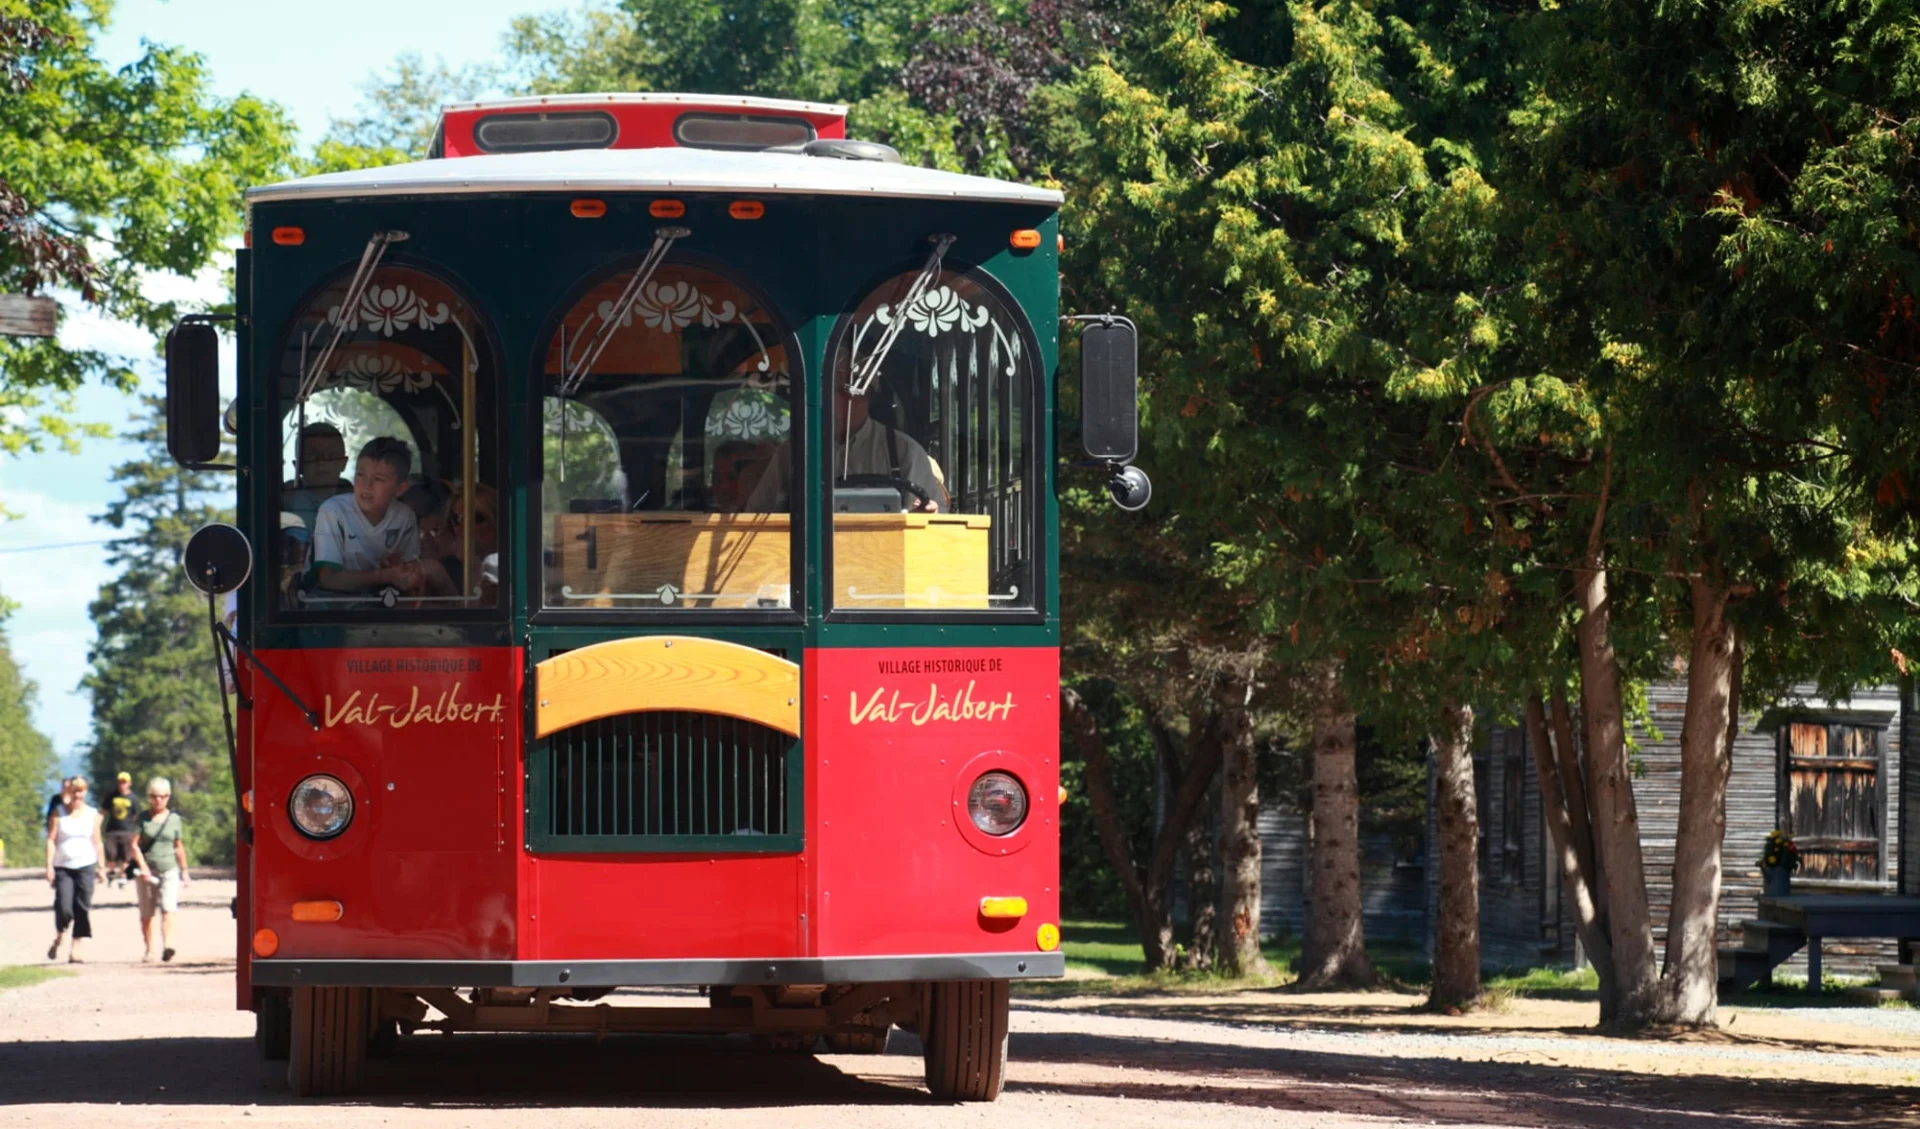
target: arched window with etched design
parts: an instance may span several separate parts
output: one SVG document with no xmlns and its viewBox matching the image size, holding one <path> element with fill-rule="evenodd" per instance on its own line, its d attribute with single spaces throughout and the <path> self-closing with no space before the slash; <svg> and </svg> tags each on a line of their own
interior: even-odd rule
<svg viewBox="0 0 1920 1129">
<path fill-rule="evenodd" d="M 792 611 L 792 505 L 755 499 L 762 480 L 787 478 L 794 461 L 792 392 L 798 375 L 797 347 L 786 324 L 757 290 L 720 262 L 672 253 L 656 262 L 630 262 L 588 282 L 562 315 L 549 338 L 541 376 L 546 406 L 542 435 L 542 602 L 548 610 L 588 612 Z"/>
<path fill-rule="evenodd" d="M 914 263 L 869 289 L 838 322 L 827 344 L 832 392 L 825 458 L 832 515 L 830 605 L 835 611 L 1031 611 L 1038 606 L 1037 518 L 1037 344 L 1017 303 L 985 272 L 949 263 L 935 271 Z"/>
<path fill-rule="evenodd" d="M 498 609 L 502 518 L 498 485 L 497 366 L 491 338 L 470 300 L 424 267 L 389 263 L 362 277 L 344 269 L 305 302 L 279 347 L 276 377 L 280 424 L 279 534 L 271 550 L 277 562 L 278 614 L 343 615 L 365 611 L 427 618 Z"/>
</svg>

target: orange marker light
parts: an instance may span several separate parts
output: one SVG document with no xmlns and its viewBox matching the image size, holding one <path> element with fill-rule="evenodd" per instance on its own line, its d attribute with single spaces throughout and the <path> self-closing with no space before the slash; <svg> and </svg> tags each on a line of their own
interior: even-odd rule
<svg viewBox="0 0 1920 1129">
<path fill-rule="evenodd" d="M 292 905 L 291 914 L 293 921 L 310 923 L 319 922 L 333 922 L 341 919 L 345 909 L 340 901 L 317 900 L 296 902 Z"/>
<path fill-rule="evenodd" d="M 651 202 L 649 206 L 650 215 L 656 218 L 668 219 L 684 217 L 686 210 L 685 204 L 681 201 L 676 199 L 658 199 Z"/>
<path fill-rule="evenodd" d="M 251 228 L 243 230 L 243 246 L 248 249 L 251 249 L 253 245 L 253 238 Z"/>
<path fill-rule="evenodd" d="M 1064 233 L 1056 235 L 1056 250 L 1060 253 L 1064 253 L 1065 248 Z"/>
<path fill-rule="evenodd" d="M 250 814 L 254 811 L 253 802 L 253 793 L 250 788 L 243 793 L 242 800 L 242 806 L 244 811 Z"/>
<path fill-rule="evenodd" d="M 606 214 L 607 208 L 603 200 L 592 198 L 580 198 L 572 201 L 570 210 L 573 216 L 580 218 L 601 218 Z"/>
<path fill-rule="evenodd" d="M 1015 230 L 1010 237 L 1010 244 L 1013 248 L 1023 250 L 1031 250 L 1037 248 L 1041 245 L 1041 236 L 1039 231 L 1032 229 Z"/>
<path fill-rule="evenodd" d="M 729 215 L 733 218 L 740 220 L 756 220 L 762 218 L 765 213 L 765 208 L 762 202 L 750 200 L 733 201 L 729 206 Z"/>
<path fill-rule="evenodd" d="M 305 235 L 303 228 L 296 226 L 281 226 L 273 229 L 271 236 L 273 241 L 276 245 L 289 246 L 297 246 L 304 243 Z"/>
<path fill-rule="evenodd" d="M 1050 952 L 1056 950 L 1060 942 L 1060 933 L 1058 927 L 1051 923 L 1044 923 L 1036 930 L 1036 945 L 1041 951 Z"/>
<path fill-rule="evenodd" d="M 279 938 L 274 931 L 268 928 L 261 928 L 254 934 L 252 944 L 255 955 L 262 957 L 271 957 L 276 954 L 279 946 Z"/>
<path fill-rule="evenodd" d="M 1028 909 L 1027 901 L 1023 897 L 1013 896 L 983 897 L 980 902 L 979 912 L 982 917 L 1016 919 L 1025 915 Z"/>
</svg>

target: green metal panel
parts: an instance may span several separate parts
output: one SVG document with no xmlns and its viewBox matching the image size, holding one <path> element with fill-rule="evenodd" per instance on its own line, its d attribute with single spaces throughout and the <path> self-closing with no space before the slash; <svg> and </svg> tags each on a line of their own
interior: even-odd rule
<svg viewBox="0 0 1920 1129">
<path fill-rule="evenodd" d="M 537 544 L 530 502 L 538 498 L 538 436 L 528 434 L 523 421 L 539 419 L 537 378 L 550 328 L 581 285 L 616 262 L 645 251 L 659 222 L 646 213 L 652 196 L 606 196 L 607 216 L 592 221 L 574 218 L 563 194 L 274 203 L 253 208 L 254 231 L 295 224 L 307 233 L 301 246 L 260 245 L 240 285 L 251 297 L 252 333 L 241 365 L 249 396 L 242 447 L 257 475 L 242 486 L 243 520 L 259 539 L 279 525 L 272 463 L 279 458 L 279 407 L 269 404 L 283 328 L 312 291 L 335 272 L 351 270 L 372 231 L 398 228 L 412 235 L 389 259 L 433 270 L 469 295 L 498 342 L 507 427 L 504 563 L 512 610 L 495 626 L 382 625 L 314 627 L 264 623 L 272 586 L 252 584 L 249 607 L 261 646 L 431 646 L 455 642 L 544 644 L 550 630 L 532 622 Z M 804 575 L 794 580 L 804 598 L 806 621 L 783 636 L 782 646 L 973 645 L 1058 645 L 1057 504 L 1053 493 L 1053 381 L 1059 360 L 1057 218 L 1046 208 L 1017 205 L 857 199 L 768 198 L 764 220 L 744 222 L 725 217 L 728 194 L 686 195 L 686 249 L 727 260 L 760 286 L 798 336 L 805 366 L 806 439 L 800 482 L 821 482 L 824 417 L 822 350 L 836 319 L 882 270 L 926 254 L 926 234 L 952 231 L 958 238 L 950 255 L 983 268 L 1009 290 L 1032 324 L 1040 348 L 1037 453 L 1045 613 L 1014 623 L 940 622 L 921 613 L 900 623 L 824 621 L 820 537 L 809 536 Z M 726 629 L 657 620 L 612 632 L 617 636 L 666 630 L 726 639 Z M 1041 248 L 1020 254 L 1009 249 L 1008 235 L 1018 227 L 1042 230 Z M 822 531 L 823 503 L 818 491 L 804 493 L 804 529 Z"/>
</svg>

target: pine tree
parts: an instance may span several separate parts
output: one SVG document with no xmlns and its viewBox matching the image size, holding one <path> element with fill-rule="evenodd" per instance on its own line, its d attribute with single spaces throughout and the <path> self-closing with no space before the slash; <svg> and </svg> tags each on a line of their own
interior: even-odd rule
<svg viewBox="0 0 1920 1129">
<path fill-rule="evenodd" d="M 164 405 L 149 397 L 145 413 L 125 436 L 144 445 L 144 456 L 115 468 L 112 480 L 123 486 L 124 495 L 96 519 L 125 535 L 110 543 L 111 560 L 120 570 L 89 607 L 99 638 L 89 654 L 91 669 L 81 684 L 92 695 L 94 739 L 86 761 L 90 777 L 107 780 L 119 771 L 131 772 L 141 787 L 153 775 L 167 775 L 173 786 L 174 806 L 187 820 L 194 857 L 209 863 L 232 860 L 235 798 L 213 649 L 208 630 L 206 597 L 188 585 L 179 559 L 192 532 L 211 521 L 232 521 L 232 508 L 214 493 L 231 487 L 208 473 L 183 471 L 165 451 Z"/>
<path fill-rule="evenodd" d="M 44 814 L 46 798 L 55 786 L 52 778 L 56 763 L 50 740 L 32 724 L 31 711 L 36 695 L 36 684 L 25 678 L 11 653 L 4 627 L 0 625 L 0 840 L 4 840 L 11 865 L 31 865 L 39 860 L 39 845 L 45 834 Z M 8 608 L 0 598 L 0 624 Z"/>
</svg>

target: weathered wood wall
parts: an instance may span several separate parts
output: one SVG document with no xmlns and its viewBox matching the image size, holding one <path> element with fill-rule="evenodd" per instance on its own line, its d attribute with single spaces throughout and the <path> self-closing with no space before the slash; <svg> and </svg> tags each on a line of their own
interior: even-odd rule
<svg viewBox="0 0 1920 1129">
<path fill-rule="evenodd" d="M 1391 836 L 1375 833 L 1361 836 L 1361 875 L 1364 927 L 1369 940 L 1391 940 L 1421 945 L 1426 937 L 1425 859 L 1400 857 Z M 1263 936 L 1287 935 L 1298 936 L 1304 932 L 1307 849 L 1307 824 L 1305 814 L 1277 804 L 1264 806 L 1258 824 L 1262 845 L 1262 889 L 1260 927 Z"/>
</svg>

